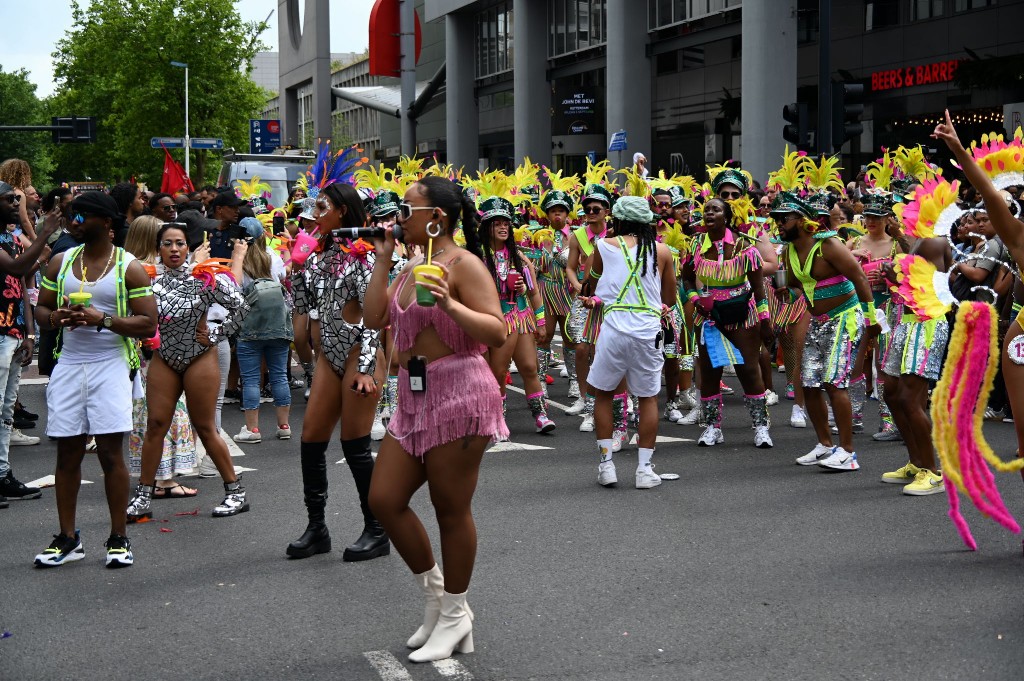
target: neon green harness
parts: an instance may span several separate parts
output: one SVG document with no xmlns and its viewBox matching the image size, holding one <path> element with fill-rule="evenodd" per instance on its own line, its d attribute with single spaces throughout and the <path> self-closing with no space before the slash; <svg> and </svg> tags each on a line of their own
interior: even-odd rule
<svg viewBox="0 0 1024 681">
<path fill-rule="evenodd" d="M 661 308 L 648 303 L 641 284 L 639 274 L 640 260 L 634 261 L 622 237 L 616 237 L 627 265 L 630 269 L 629 275 L 614 303 L 604 305 L 604 314 L 615 311 L 622 311 L 651 315 L 661 318 Z M 623 302 L 626 294 L 631 289 L 635 290 L 639 299 L 639 305 L 630 304 Z"/>
</svg>

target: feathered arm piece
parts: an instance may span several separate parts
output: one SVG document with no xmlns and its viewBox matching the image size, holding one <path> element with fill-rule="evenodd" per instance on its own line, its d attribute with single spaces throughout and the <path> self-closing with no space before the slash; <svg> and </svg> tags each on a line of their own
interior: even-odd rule
<svg viewBox="0 0 1024 681">
<path fill-rule="evenodd" d="M 807 158 L 806 152 L 795 150 L 791 152 L 787 144 L 783 157 L 783 163 L 780 169 L 769 174 L 767 186 L 788 191 L 793 191 L 803 186 L 805 169 L 808 164 L 812 165 Z"/>
<path fill-rule="evenodd" d="M 899 295 L 904 301 L 922 321 L 943 318 L 953 307 L 956 301 L 949 288 L 949 273 L 940 271 L 928 260 L 918 255 L 899 255 L 893 265 L 898 283 L 890 286 L 891 290 Z"/>
<path fill-rule="evenodd" d="M 231 271 L 231 263 L 230 259 L 220 258 L 211 258 L 194 265 L 191 272 L 192 276 L 203 283 L 204 288 L 211 289 L 216 286 L 216 279 L 217 275 L 224 275 L 230 278 L 231 281 L 237 283 Z"/>
<path fill-rule="evenodd" d="M 941 178 L 925 181 L 916 187 L 910 203 L 898 203 L 893 206 L 893 210 L 904 225 L 907 234 L 912 237 L 921 238 L 929 238 L 948 234 L 953 223 L 963 212 L 957 205 L 959 182 L 955 180 L 951 183 Z"/>
<path fill-rule="evenodd" d="M 805 168 L 805 182 L 808 187 L 818 190 L 833 190 L 844 194 L 845 188 L 841 177 L 838 156 L 831 157 L 822 155 L 819 165 L 808 159 Z"/>
</svg>

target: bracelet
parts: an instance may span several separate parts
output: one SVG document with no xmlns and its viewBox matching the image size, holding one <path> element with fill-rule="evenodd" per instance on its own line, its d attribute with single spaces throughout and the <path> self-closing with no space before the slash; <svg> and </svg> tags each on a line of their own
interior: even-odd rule
<svg viewBox="0 0 1024 681">
<path fill-rule="evenodd" d="M 766 321 L 770 320 L 770 315 L 767 309 L 763 310 L 758 310 L 757 314 L 759 321 Z"/>
<path fill-rule="evenodd" d="M 763 299 L 756 302 L 756 310 L 760 316 L 761 313 L 767 313 L 768 309 L 768 303 L 766 299 Z"/>
<path fill-rule="evenodd" d="M 699 293 L 695 290 L 690 290 L 686 292 L 686 297 L 689 302 L 696 302 L 700 298 Z"/>
<path fill-rule="evenodd" d="M 860 306 L 865 318 L 866 323 L 870 326 L 876 323 L 876 309 L 873 301 L 869 302 L 864 302 L 860 302 Z"/>
</svg>

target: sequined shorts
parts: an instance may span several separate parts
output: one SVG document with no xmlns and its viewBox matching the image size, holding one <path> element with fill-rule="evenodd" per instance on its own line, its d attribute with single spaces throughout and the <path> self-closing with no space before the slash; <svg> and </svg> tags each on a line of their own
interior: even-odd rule
<svg viewBox="0 0 1024 681">
<path fill-rule="evenodd" d="M 949 338 L 949 325 L 945 319 L 927 322 L 905 321 L 898 324 L 891 334 L 891 339 L 887 348 L 882 365 L 882 371 L 888 375 L 896 377 L 906 374 L 920 376 L 930 381 L 938 381 Z"/>
<path fill-rule="evenodd" d="M 804 387 L 819 388 L 825 383 L 843 389 L 847 388 L 854 365 L 858 347 L 863 333 L 863 312 L 857 307 L 823 320 L 813 316 L 810 320 L 804 345 L 801 369 L 801 379 Z M 849 319 L 849 315 L 855 315 L 856 325 Z M 851 336 L 851 327 L 855 329 Z"/>
<path fill-rule="evenodd" d="M 580 343 L 595 344 L 600 330 L 601 311 L 597 309 L 589 309 L 585 307 L 580 299 L 576 298 L 573 302 L 567 324 L 567 330 L 573 343 Z"/>
</svg>

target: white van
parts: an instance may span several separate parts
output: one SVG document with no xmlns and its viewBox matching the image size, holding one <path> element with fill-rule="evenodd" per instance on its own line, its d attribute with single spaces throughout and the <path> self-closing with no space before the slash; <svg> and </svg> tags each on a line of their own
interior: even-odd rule
<svg viewBox="0 0 1024 681">
<path fill-rule="evenodd" d="M 217 186 L 227 186 L 238 187 L 238 180 L 249 182 L 255 177 L 259 177 L 261 182 L 268 184 L 271 188 L 270 204 L 276 207 L 285 207 L 289 191 L 315 160 L 315 152 L 304 150 L 280 150 L 270 154 L 241 154 L 229 149 L 225 153 L 221 170 L 218 179 Z"/>
</svg>

